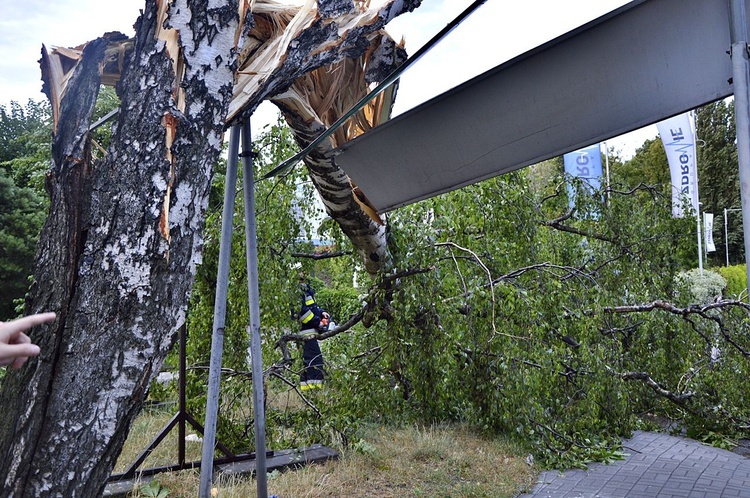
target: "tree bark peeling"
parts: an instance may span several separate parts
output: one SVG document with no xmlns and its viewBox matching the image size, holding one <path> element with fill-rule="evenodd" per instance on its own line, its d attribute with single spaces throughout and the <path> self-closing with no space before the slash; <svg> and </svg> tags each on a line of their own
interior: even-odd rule
<svg viewBox="0 0 750 498">
<path fill-rule="evenodd" d="M 318 0 L 317 3 L 318 11 L 320 16 L 329 18 L 332 17 L 337 17 L 350 12 L 354 10 L 354 0 Z"/>
<path fill-rule="evenodd" d="M 210 9 L 208 3 L 182 0 L 173 4 L 169 25 L 179 32 L 186 71 L 181 82 L 164 41 L 158 39 L 157 7 L 151 3 L 139 20 L 136 43 L 118 89 L 125 109 L 139 110 L 120 113 L 107 157 L 93 169 L 97 173 L 81 181 L 73 175 L 88 165 L 88 125 L 99 85 L 99 66 L 106 43 L 88 44 L 61 104 L 59 129 L 54 148 L 51 215 L 44 230 L 35 273 L 37 282 L 30 299 L 30 311 L 55 310 L 60 315 L 53 334 L 34 329 L 31 336 L 43 349 L 41 357 L 3 386 L 2 400 L 20 392 L 9 415 L 0 435 L 2 453 L 3 496 L 100 496 L 134 418 L 143 403 L 150 382 L 158 372 L 185 318 L 188 298 L 202 246 L 202 231 L 213 163 L 218 159 L 235 70 L 235 36 L 238 25 L 236 4 Z M 169 90 L 183 84 L 186 107 L 182 113 Z M 165 133 L 164 116 L 174 117 L 170 133 Z M 75 480 L 69 479 L 70 470 L 75 468 Z"/>
<path fill-rule="evenodd" d="M 57 115 L 52 168 L 47 181 L 52 203 L 39 243 L 27 312 L 57 311 L 58 321 L 31 330 L 32 340 L 41 346 L 42 354 L 19 372 L 10 372 L 0 391 L 0 404 L 6 412 L 0 423 L 0 484 L 2 496 L 99 496 L 149 389 L 185 320 L 187 304 L 203 245 L 202 233 L 213 166 L 218 158 L 231 101 L 237 102 L 236 60 L 255 25 L 247 12 L 245 2 L 209 0 L 160 0 L 148 3 L 136 25 L 136 39 L 125 42 L 104 38 L 87 44 L 82 50 L 62 49 L 73 70 L 63 75 L 58 64 L 47 55 L 47 68 L 56 67 L 56 77 L 45 80 Z M 291 85 L 294 79 L 315 67 L 370 50 L 369 37 L 383 37 L 377 30 L 393 16 L 419 6 L 419 1 L 391 1 L 379 11 L 358 10 L 324 23 L 319 19 L 294 32 L 287 52 L 279 52 L 280 64 L 252 77 L 261 81 L 260 90 L 243 96 L 234 118 L 245 118 L 266 96 L 277 94 Z M 350 220 L 352 237 L 364 236 L 360 249 L 372 272 L 387 260 L 382 227 L 372 224 L 351 202 L 351 188 L 344 172 L 330 169 L 329 144 L 307 161 L 333 212 L 343 206 L 339 219 Z M 122 104 L 108 152 L 103 160 L 92 165 L 88 129 L 100 82 L 117 82 Z M 301 135 L 320 132 L 320 121 L 300 123 Z M 125 55 L 124 62 L 112 63 L 113 54 Z"/>
<path fill-rule="evenodd" d="M 240 60 L 240 70 L 234 90 L 234 97 L 228 116 L 229 122 L 241 122 L 250 116 L 260 102 L 286 91 L 296 79 L 316 69 L 333 64 L 346 58 L 354 59 L 360 57 L 370 46 L 373 41 L 382 35 L 382 28 L 397 16 L 415 9 L 421 4 L 421 0 L 389 0 L 379 8 L 369 8 L 369 2 L 357 0 L 353 10 L 335 18 L 322 18 L 311 12 L 300 11 L 291 21 L 276 17 L 276 23 L 288 22 L 282 35 L 259 41 L 252 57 Z"/>
<path fill-rule="evenodd" d="M 35 476 L 27 465 L 41 446 L 33 432 L 49 429 L 45 426 L 45 414 L 55 401 L 48 395 L 54 391 L 57 373 L 61 370 L 65 355 L 60 349 L 66 335 L 66 324 L 72 291 L 78 283 L 77 266 L 80 261 L 86 237 L 84 225 L 88 206 L 85 200 L 85 190 L 91 169 L 90 148 L 87 131 L 99 86 L 97 62 L 79 65 L 70 77 L 75 83 L 75 91 L 69 92 L 58 102 L 60 113 L 53 151 L 53 166 L 48 175 L 47 184 L 51 198 L 51 210 L 37 251 L 35 281 L 30 293 L 37 296 L 40 307 L 31 311 L 51 309 L 60 310 L 55 324 L 35 328 L 30 332 L 42 349 L 38 362 L 18 373 L 9 375 L 0 394 L 0 406 L 4 407 L 6 415 L 0 429 L 0 447 L 6 450 L 0 462 L 0 474 L 4 478 L 3 489 L 18 493 L 23 489 L 31 496 L 45 496 L 50 487 Z M 103 55 L 107 40 L 100 39 L 88 45 L 84 53 L 94 62 Z M 13 393 L 25 389 L 34 402 L 29 404 L 23 396 L 14 397 Z M 42 290 L 40 282 L 57 282 L 50 290 Z M 45 90 L 51 95 L 50 81 L 45 79 Z M 48 236 L 54 231 L 55 237 Z"/>
<path fill-rule="evenodd" d="M 337 223 L 353 244 L 369 273 L 374 275 L 390 266 L 391 258 L 387 248 L 385 224 L 376 212 L 367 205 L 366 196 L 355 187 L 346 173 L 335 164 L 333 148 L 380 124 L 390 116 L 390 106 L 395 89 L 391 88 L 372 101 L 303 159 L 310 177 L 323 202 L 327 212 Z M 297 80 L 289 90 L 276 96 L 272 101 L 280 108 L 301 147 L 305 147 L 348 111 L 369 92 L 369 77 L 379 76 L 384 78 L 405 61 L 406 54 L 402 47 L 396 44 L 382 32 L 357 59 L 348 59 L 312 72 Z"/>
</svg>

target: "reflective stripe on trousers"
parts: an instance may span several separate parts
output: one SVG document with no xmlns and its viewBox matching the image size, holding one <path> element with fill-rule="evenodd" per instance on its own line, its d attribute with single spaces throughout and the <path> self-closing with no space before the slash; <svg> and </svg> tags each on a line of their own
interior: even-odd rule
<svg viewBox="0 0 750 498">
<path fill-rule="evenodd" d="M 309 380 L 300 382 L 300 389 L 303 391 L 314 389 L 322 388 L 323 386 L 323 380 L 313 379 L 314 380 Z"/>
</svg>

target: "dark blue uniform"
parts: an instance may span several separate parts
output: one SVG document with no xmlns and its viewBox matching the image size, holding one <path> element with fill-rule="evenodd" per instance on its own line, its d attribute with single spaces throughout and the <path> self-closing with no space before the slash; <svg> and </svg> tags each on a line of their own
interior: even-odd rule
<svg viewBox="0 0 750 498">
<path fill-rule="evenodd" d="M 300 386 L 302 390 L 312 389 L 322 387 L 324 375 L 324 363 L 322 354 L 317 340 L 308 340 L 303 343 L 303 358 L 304 366 L 300 380 Z M 299 316 L 302 335 L 314 335 L 327 329 L 328 314 L 315 303 L 313 288 L 305 284 L 302 288 L 302 305 Z"/>
</svg>

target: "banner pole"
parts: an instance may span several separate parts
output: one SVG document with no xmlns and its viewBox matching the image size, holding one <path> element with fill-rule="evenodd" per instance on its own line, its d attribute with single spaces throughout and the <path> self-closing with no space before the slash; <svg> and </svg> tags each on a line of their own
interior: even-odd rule
<svg viewBox="0 0 750 498">
<path fill-rule="evenodd" d="M 611 195 L 609 191 L 610 185 L 610 172 L 609 163 L 608 146 L 606 141 L 604 142 L 605 154 L 606 173 L 607 189 L 607 194 L 608 192 L 607 198 L 609 201 L 610 195 Z"/>
<path fill-rule="evenodd" d="M 699 269 L 701 276 L 703 273 L 703 259 L 702 236 L 701 230 L 700 211 L 700 202 L 699 204 L 698 211 L 696 215 L 697 231 L 698 252 L 699 260 Z"/>
<path fill-rule="evenodd" d="M 699 199 L 698 163 L 698 137 L 694 111 L 689 111 L 690 123 L 693 134 L 693 147 L 695 158 L 694 164 L 695 176 L 695 198 L 697 202 L 697 211 L 696 215 L 697 225 L 698 252 L 699 256 L 699 264 L 700 274 L 703 275 L 703 249 L 702 244 L 703 234 L 701 228 L 701 203 Z"/>
<path fill-rule="evenodd" d="M 747 259 L 750 252 L 750 97 L 748 93 L 750 76 L 749 70 L 750 64 L 747 47 L 747 20 L 744 0 L 730 0 L 730 11 L 731 55 L 735 104 L 735 116 L 742 211 L 746 272 L 746 277 L 750 283 L 750 264 L 747 264 Z"/>
<path fill-rule="evenodd" d="M 724 217 L 725 245 L 726 265 L 728 268 L 729 264 L 729 254 L 728 237 L 728 233 L 727 208 L 724 208 Z"/>
</svg>

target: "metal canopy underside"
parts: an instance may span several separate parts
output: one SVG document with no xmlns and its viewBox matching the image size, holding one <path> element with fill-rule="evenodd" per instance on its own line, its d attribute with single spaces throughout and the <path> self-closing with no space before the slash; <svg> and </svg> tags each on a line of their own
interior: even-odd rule
<svg viewBox="0 0 750 498">
<path fill-rule="evenodd" d="M 517 169 L 626 133 L 732 94 L 729 8 L 727 0 L 638 0 L 493 69 L 388 122 L 339 148 L 336 162 L 362 190 L 378 211 L 383 212 Z M 492 50 L 488 45 L 476 50 Z"/>
</svg>

